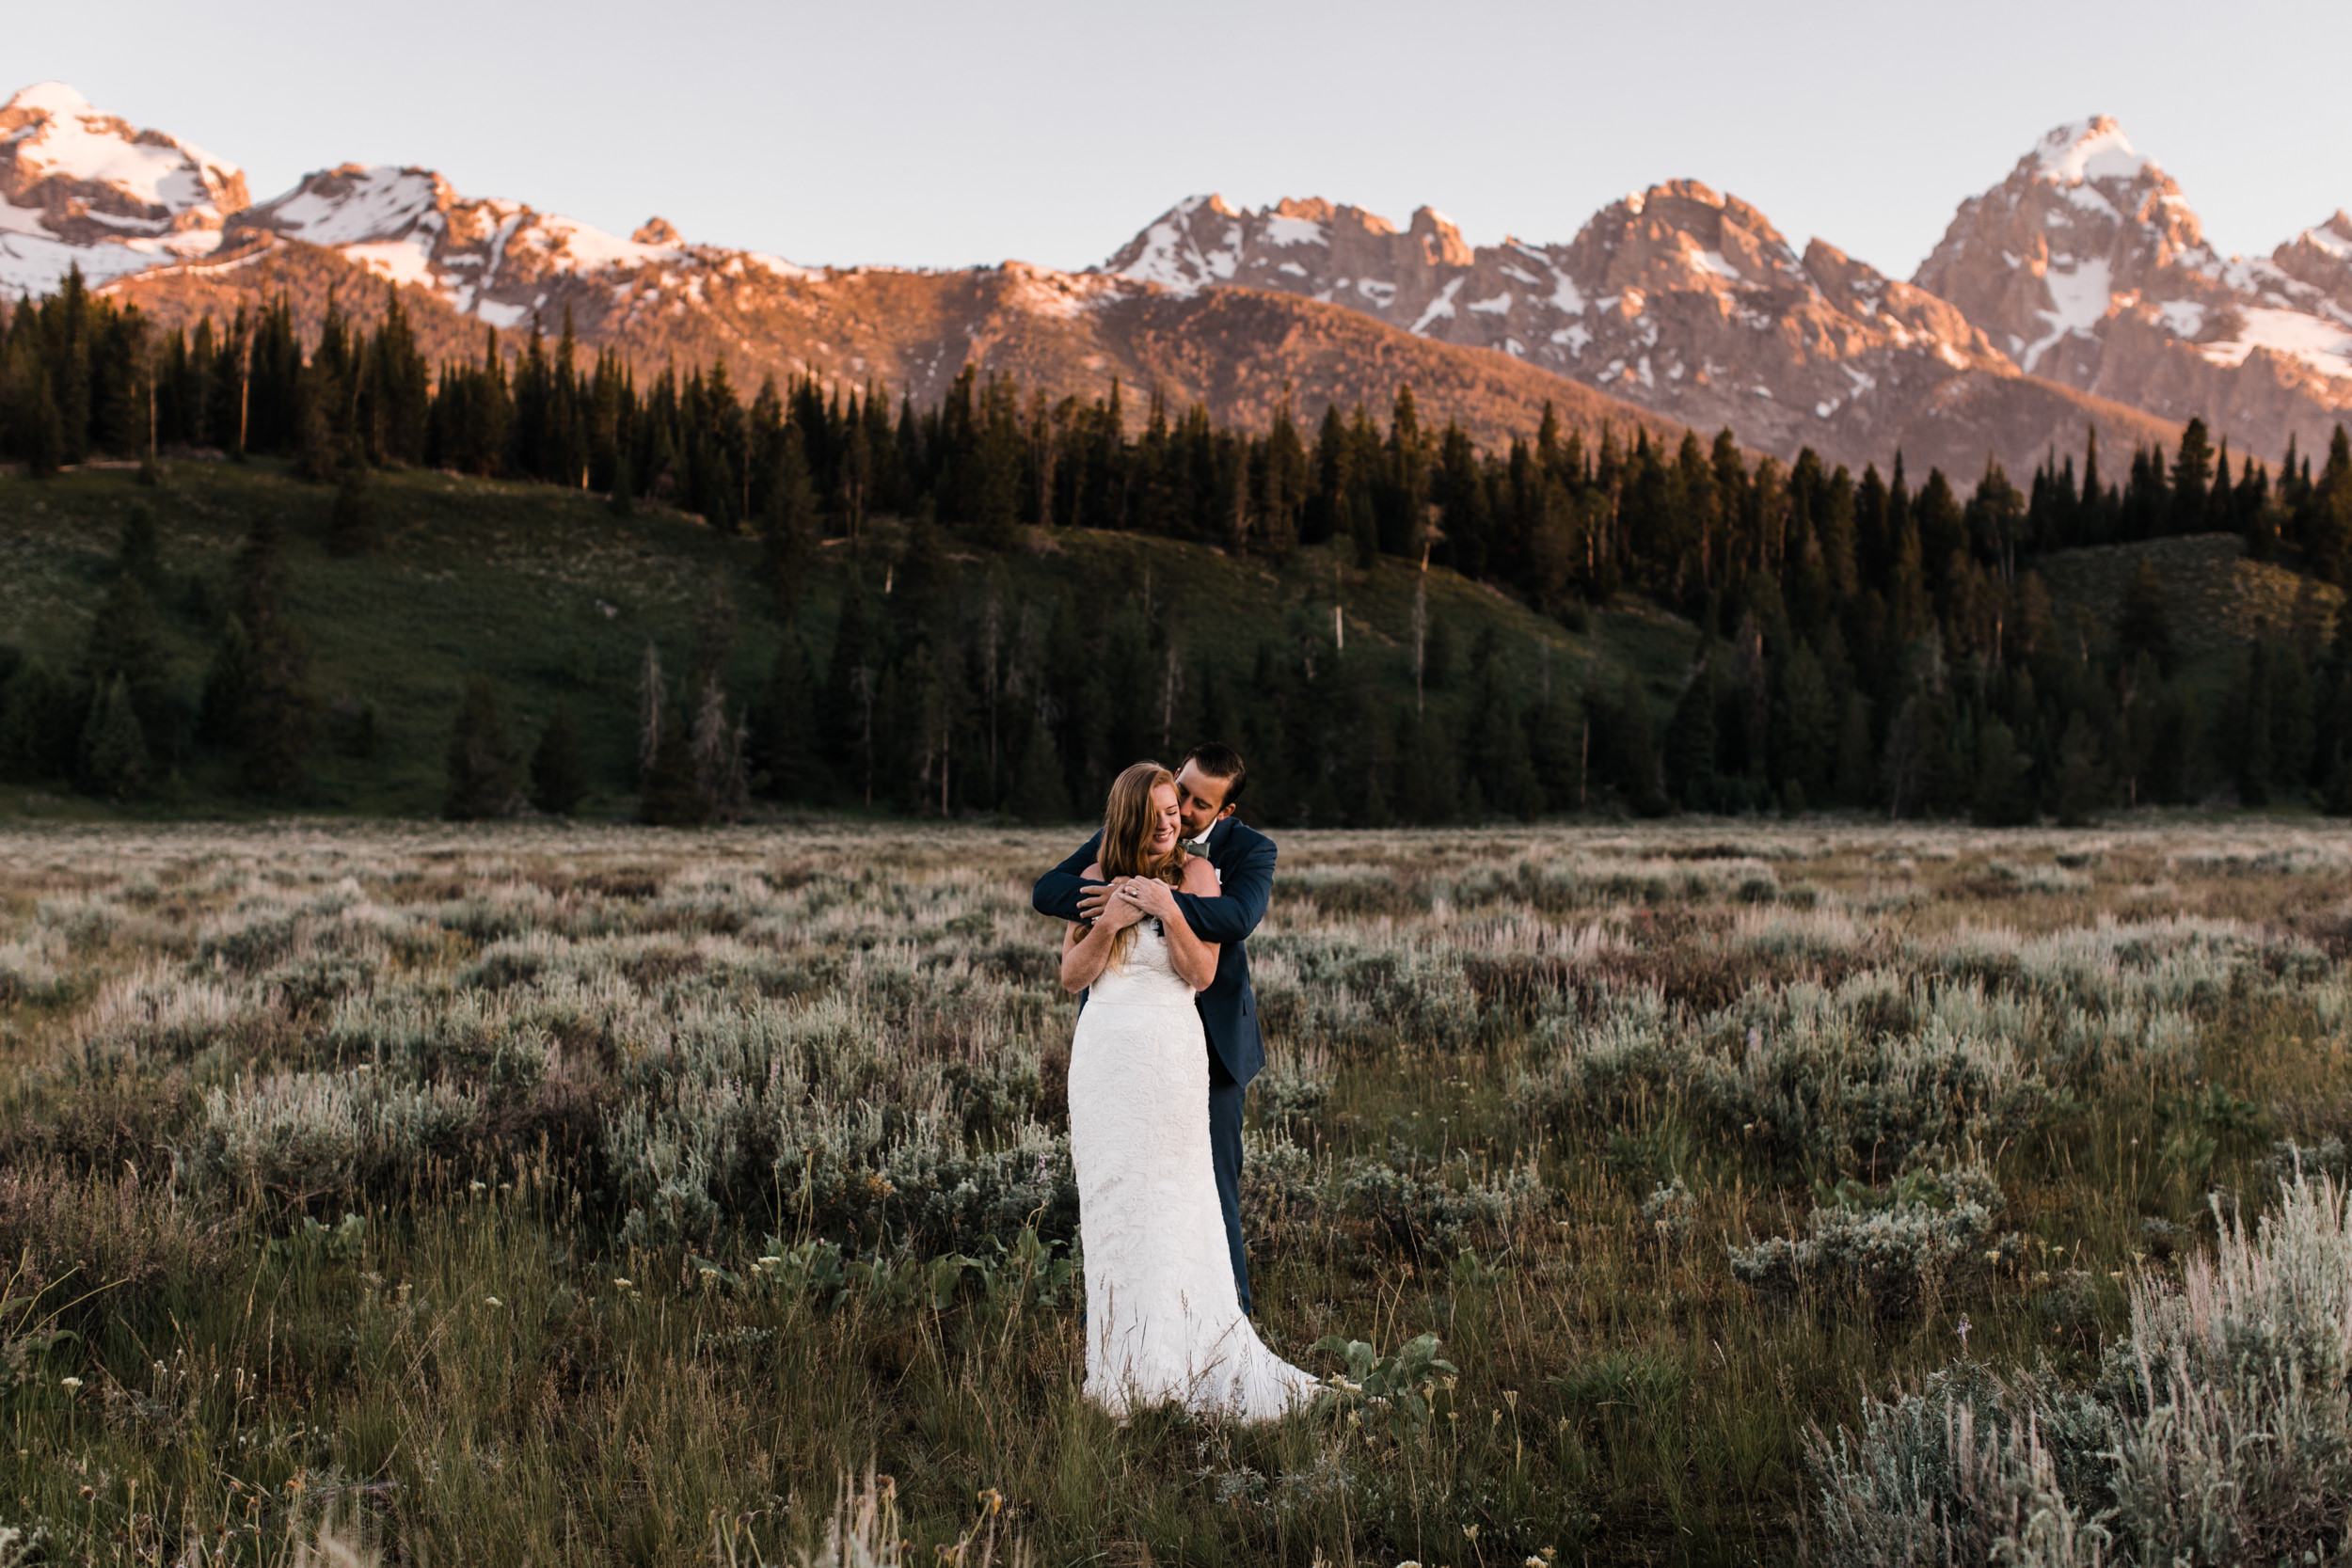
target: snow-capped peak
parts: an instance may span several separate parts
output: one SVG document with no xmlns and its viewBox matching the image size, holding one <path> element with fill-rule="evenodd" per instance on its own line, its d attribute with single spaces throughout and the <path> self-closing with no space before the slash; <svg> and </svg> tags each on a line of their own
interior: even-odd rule
<svg viewBox="0 0 2352 1568">
<path fill-rule="evenodd" d="M 0 110 L 0 195 L 25 206 L 39 186 L 56 181 L 92 189 L 72 193 L 87 203 L 95 195 L 112 217 L 168 226 L 183 214 L 206 209 L 215 219 L 246 205 L 244 175 L 238 168 L 184 141 L 155 131 L 135 129 L 123 119 L 99 112 L 77 90 L 60 82 L 42 82 L 17 92 Z"/>
<path fill-rule="evenodd" d="M 2041 179 L 2052 183 L 2071 185 L 2111 179 L 2129 181 L 2158 166 L 2134 148 L 2117 121 L 2106 115 L 2056 126 L 2042 138 L 2032 155 Z"/>
<path fill-rule="evenodd" d="M 2352 215 L 2340 209 L 2326 222 L 2306 231 L 2299 237 L 2318 249 L 2342 261 L 2352 261 Z"/>
<path fill-rule="evenodd" d="M 506 327 L 548 307 L 557 279 L 618 269 L 624 272 L 678 261 L 690 254 L 673 228 L 661 219 L 651 220 L 630 240 L 512 200 L 464 198 L 440 174 L 422 168 L 347 165 L 308 175 L 294 189 L 249 210 L 231 226 L 337 250 L 389 279 L 434 290 L 458 309 Z M 778 261 L 770 270 L 790 270 Z"/>
<path fill-rule="evenodd" d="M 48 293 L 76 265 L 94 281 L 209 253 L 217 246 L 224 218 L 246 206 L 246 185 L 241 170 L 183 141 L 100 112 L 66 83 L 41 82 L 19 91 L 0 106 L 0 290 Z"/>
<path fill-rule="evenodd" d="M 93 115 L 97 112 L 87 99 L 68 84 L 57 81 L 47 81 L 31 85 L 18 91 L 0 110 L 40 110 L 54 116 L 76 118 Z"/>
</svg>

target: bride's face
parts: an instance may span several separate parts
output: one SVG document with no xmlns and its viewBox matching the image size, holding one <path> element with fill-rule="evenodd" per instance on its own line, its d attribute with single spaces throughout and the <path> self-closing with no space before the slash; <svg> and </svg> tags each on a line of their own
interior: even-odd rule
<svg viewBox="0 0 2352 1568">
<path fill-rule="evenodd" d="M 1162 856 L 1173 849 L 1180 836 L 1181 823 L 1178 791 L 1172 784 L 1163 784 L 1154 789 L 1152 796 L 1154 827 L 1150 843 L 1151 853 Z"/>
</svg>

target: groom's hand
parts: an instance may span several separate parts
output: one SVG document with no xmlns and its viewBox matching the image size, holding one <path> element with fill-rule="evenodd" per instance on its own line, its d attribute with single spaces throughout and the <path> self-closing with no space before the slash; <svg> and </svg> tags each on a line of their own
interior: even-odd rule
<svg viewBox="0 0 2352 1568">
<path fill-rule="evenodd" d="M 1105 884 L 1091 884 L 1085 887 L 1079 896 L 1080 917 L 1089 922 L 1098 921 L 1117 890 L 1127 879 L 1121 878 Z"/>
</svg>

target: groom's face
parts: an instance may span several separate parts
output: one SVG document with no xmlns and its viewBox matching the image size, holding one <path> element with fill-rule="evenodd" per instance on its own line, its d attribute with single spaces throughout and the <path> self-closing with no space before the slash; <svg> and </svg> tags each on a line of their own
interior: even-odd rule
<svg viewBox="0 0 2352 1568">
<path fill-rule="evenodd" d="M 1225 798 L 1232 780 L 1215 778 L 1200 770 L 1197 763 L 1187 762 L 1177 776 L 1180 816 L 1184 838 L 1197 839 L 1227 812 Z"/>
</svg>

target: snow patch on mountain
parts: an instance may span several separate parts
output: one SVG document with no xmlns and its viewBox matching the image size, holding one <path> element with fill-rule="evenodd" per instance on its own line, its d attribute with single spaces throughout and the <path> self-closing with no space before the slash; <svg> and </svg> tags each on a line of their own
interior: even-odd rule
<svg viewBox="0 0 2352 1568">
<path fill-rule="evenodd" d="M 2238 366 L 2258 347 L 2298 360 L 2328 376 L 2352 378 L 2352 329 L 2307 312 L 2271 308 L 2248 308 L 2239 311 L 2244 324 L 2238 334 L 2227 341 L 2200 345 L 2199 354 L 2215 364 Z"/>
<path fill-rule="evenodd" d="M 1313 220 L 1277 214 L 1267 217 L 1264 235 L 1266 243 L 1279 246 L 1308 244 L 1328 246 L 1328 239 L 1323 225 Z"/>
<path fill-rule="evenodd" d="M 5 135 L 20 178 L 28 182 L 50 179 L 108 187 L 138 203 L 175 214 L 206 207 L 218 208 L 230 185 L 243 186 L 241 171 L 189 143 L 153 132 L 135 132 L 119 118 L 103 115 L 76 91 L 61 82 L 46 82 L 24 89 L 0 107 L 0 113 L 18 122 Z"/>
<path fill-rule="evenodd" d="M 2051 307 L 2039 314 L 2050 329 L 2048 335 L 2030 344 L 2020 357 L 2021 366 L 2030 373 L 2045 352 L 2068 334 L 2089 337 L 2108 312 L 2113 295 L 2110 263 L 2104 259 L 2087 259 L 2062 269 L 2054 267 L 2042 278 Z"/>
<path fill-rule="evenodd" d="M 2088 181 L 2120 180 L 2130 181 L 2157 166 L 2136 150 L 2118 123 L 2108 117 L 2100 116 L 2058 126 L 2043 135 L 2033 155 L 2044 181 L 2077 186 Z"/>
<path fill-rule="evenodd" d="M 1424 335 L 1431 325 L 1440 319 L 1453 318 L 1455 314 L 1454 300 L 1466 280 L 1461 277 L 1455 277 L 1445 284 L 1436 297 L 1430 301 L 1409 329 L 1416 336 Z"/>
<path fill-rule="evenodd" d="M 0 105 L 0 288 L 16 293 L 51 293 L 75 266 L 94 282 L 211 253 L 220 245 L 223 219 L 246 204 L 243 172 L 189 143 L 103 113 L 63 83 L 48 82 L 26 87 Z"/>
</svg>

